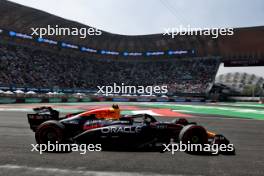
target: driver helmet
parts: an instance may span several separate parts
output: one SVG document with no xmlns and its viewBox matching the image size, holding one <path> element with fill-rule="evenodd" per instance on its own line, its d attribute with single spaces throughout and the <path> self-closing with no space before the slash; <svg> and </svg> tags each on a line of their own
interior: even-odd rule
<svg viewBox="0 0 264 176">
<path fill-rule="evenodd" d="M 114 109 L 119 109 L 119 106 L 117 104 L 113 104 L 112 107 Z"/>
</svg>

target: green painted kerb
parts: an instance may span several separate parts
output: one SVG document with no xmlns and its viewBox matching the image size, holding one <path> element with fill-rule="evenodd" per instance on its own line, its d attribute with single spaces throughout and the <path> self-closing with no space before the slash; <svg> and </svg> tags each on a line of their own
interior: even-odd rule
<svg viewBox="0 0 264 176">
<path fill-rule="evenodd" d="M 249 118 L 253 119 L 264 120 L 264 109 L 241 108 L 231 107 L 223 107 L 203 105 L 188 105 L 170 104 L 144 104 L 144 106 L 156 108 L 166 108 L 174 110 L 186 112 L 187 113 L 213 115 L 217 115 L 224 116 L 242 118 Z"/>
</svg>

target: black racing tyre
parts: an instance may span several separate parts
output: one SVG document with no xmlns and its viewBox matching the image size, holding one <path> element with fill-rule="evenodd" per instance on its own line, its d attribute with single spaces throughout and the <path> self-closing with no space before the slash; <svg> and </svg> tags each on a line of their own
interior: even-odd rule
<svg viewBox="0 0 264 176">
<path fill-rule="evenodd" d="M 56 142 L 61 143 L 64 141 L 64 129 L 65 129 L 64 125 L 57 121 L 51 120 L 43 123 L 38 127 L 35 133 L 35 138 L 37 143 L 40 144 L 47 144 L 49 140 L 50 142 L 55 144 Z"/>
<path fill-rule="evenodd" d="M 183 128 L 180 132 L 179 136 L 179 140 L 184 144 L 201 144 L 202 146 L 207 143 L 208 143 L 207 131 L 201 126 L 193 125 L 188 125 L 184 127 Z M 187 151 L 185 152 L 192 153 L 199 152 L 201 151 Z"/>
</svg>

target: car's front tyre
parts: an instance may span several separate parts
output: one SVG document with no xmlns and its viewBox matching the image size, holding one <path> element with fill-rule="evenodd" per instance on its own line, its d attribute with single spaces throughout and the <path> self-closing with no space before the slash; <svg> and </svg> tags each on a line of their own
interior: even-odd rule
<svg viewBox="0 0 264 176">
<path fill-rule="evenodd" d="M 200 146 L 195 148 L 197 149 L 198 148 L 200 150 L 194 151 L 190 150 L 186 150 L 187 153 L 198 153 L 202 152 L 202 151 L 204 144 L 208 143 L 208 139 L 207 132 L 202 126 L 194 125 L 186 125 L 188 126 L 184 126 L 180 132 L 179 137 L 179 141 L 183 142 L 182 143 L 182 144 L 189 145 L 198 145 Z"/>
</svg>

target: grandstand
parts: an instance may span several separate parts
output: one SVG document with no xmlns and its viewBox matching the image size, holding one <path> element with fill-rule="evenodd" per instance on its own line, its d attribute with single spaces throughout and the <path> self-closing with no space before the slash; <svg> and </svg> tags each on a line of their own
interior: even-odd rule
<svg viewBox="0 0 264 176">
<path fill-rule="evenodd" d="M 44 27 L 48 25 L 54 25 L 58 24 L 62 27 L 90 27 L 75 22 L 63 19 L 47 13 L 10 2 L 6 1 L 0 1 L 0 45 L 0 89 L 22 89 L 33 90 L 41 92 L 47 92 L 55 89 L 64 92 L 94 92 L 97 86 L 124 83 L 128 85 L 141 85 L 145 86 L 154 85 L 167 85 L 169 90 L 170 95 L 191 94 L 206 94 L 212 86 L 220 63 L 224 62 L 226 66 L 263 65 L 264 55 L 264 40 L 258 36 L 264 36 L 264 27 L 259 27 L 235 29 L 235 35 L 224 38 L 221 37 L 214 39 L 209 36 L 178 36 L 173 39 L 170 37 L 159 34 L 135 36 L 118 35 L 103 31 L 101 36 L 90 36 L 86 39 L 81 39 L 77 36 L 48 36 L 44 38 L 31 37 L 31 27 Z"/>
<path fill-rule="evenodd" d="M 225 85 L 231 89 L 236 91 L 240 93 L 241 94 L 247 94 L 247 90 L 249 89 L 253 89 L 249 91 L 251 92 L 254 91 L 254 94 L 256 94 L 260 95 L 262 92 L 262 90 L 261 90 L 264 83 L 264 79 L 261 77 L 257 76 L 253 74 L 250 74 L 244 73 L 235 72 L 233 73 L 222 74 L 217 77 L 216 78 L 215 82 L 221 84 Z"/>
<path fill-rule="evenodd" d="M 3 85 L 10 85 L 14 84 L 19 87 L 42 87 L 47 88 L 55 86 L 62 88 L 67 88 L 96 89 L 97 86 L 110 85 L 113 83 L 139 86 L 158 85 L 168 85 L 170 92 L 199 93 L 203 93 L 213 80 L 219 65 L 219 60 L 216 58 L 196 58 L 195 62 L 188 59 L 184 59 L 180 61 L 176 60 L 167 60 L 154 62 L 145 60 L 143 61 L 130 61 L 98 60 L 90 59 L 83 57 L 76 57 L 48 52 L 48 51 L 37 50 L 10 45 L 1 45 L 0 49 L 1 63 L 0 83 Z"/>
</svg>

